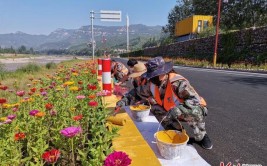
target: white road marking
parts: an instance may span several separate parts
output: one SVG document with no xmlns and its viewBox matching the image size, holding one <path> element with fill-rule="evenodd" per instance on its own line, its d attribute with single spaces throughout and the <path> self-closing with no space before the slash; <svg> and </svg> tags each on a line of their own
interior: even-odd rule
<svg viewBox="0 0 267 166">
<path fill-rule="evenodd" d="M 197 68 L 189 67 L 177 66 L 172 67 L 175 69 L 182 69 L 186 70 L 199 71 L 204 72 L 219 73 L 233 75 L 245 76 L 252 77 L 260 77 L 267 78 L 267 74 L 261 73 L 254 73 L 243 71 L 245 72 L 235 71 L 219 70 L 213 69 Z"/>
</svg>

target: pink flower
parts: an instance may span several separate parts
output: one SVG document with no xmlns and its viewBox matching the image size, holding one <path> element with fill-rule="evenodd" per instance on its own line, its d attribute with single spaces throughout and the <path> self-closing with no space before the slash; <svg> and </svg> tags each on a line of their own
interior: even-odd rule
<svg viewBox="0 0 267 166">
<path fill-rule="evenodd" d="M 107 96 L 111 95 L 111 92 L 107 90 L 103 90 L 95 94 L 98 96 Z"/>
<path fill-rule="evenodd" d="M 2 123 L 7 124 L 9 124 L 13 121 L 11 119 L 7 119 Z"/>
<path fill-rule="evenodd" d="M 60 131 L 60 133 L 64 136 L 68 138 L 71 138 L 82 132 L 81 127 L 77 127 L 71 126 L 73 127 L 68 127 Z"/>
<path fill-rule="evenodd" d="M 8 115 L 7 118 L 11 120 L 15 119 L 16 117 L 16 115 L 12 114 L 13 115 Z"/>
<path fill-rule="evenodd" d="M 34 116 L 39 112 L 41 111 L 38 110 L 33 110 L 29 112 L 29 115 Z"/>
<path fill-rule="evenodd" d="M 87 103 L 89 104 L 87 105 L 94 107 L 98 106 L 98 103 L 95 101 L 91 101 Z"/>
<path fill-rule="evenodd" d="M 25 91 L 18 91 L 16 92 L 17 96 L 20 96 L 21 97 L 25 95 Z"/>
<path fill-rule="evenodd" d="M 83 95 L 80 95 L 76 96 L 76 99 L 84 99 L 86 97 Z"/>
<path fill-rule="evenodd" d="M 131 160 L 128 155 L 124 152 L 120 151 L 114 151 L 113 153 L 109 154 L 106 158 L 104 162 L 104 166 L 129 166 L 131 164 Z"/>
<path fill-rule="evenodd" d="M 50 110 L 50 114 L 51 116 L 55 116 L 57 113 L 57 111 L 55 110 Z"/>
</svg>

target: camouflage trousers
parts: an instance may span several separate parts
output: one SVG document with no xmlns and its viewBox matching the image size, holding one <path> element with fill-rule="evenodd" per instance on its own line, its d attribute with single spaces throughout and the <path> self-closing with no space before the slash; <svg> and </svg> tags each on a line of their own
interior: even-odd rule
<svg viewBox="0 0 267 166">
<path fill-rule="evenodd" d="M 186 121 L 191 128 L 192 128 L 194 133 L 194 137 L 196 141 L 201 141 L 206 133 L 205 124 L 204 119 L 207 114 L 207 108 L 205 107 L 199 106 L 195 106 L 190 108 L 186 106 L 181 105 L 178 107 L 173 108 L 172 112 L 173 111 L 177 114 L 176 118 L 174 118 L 170 116 L 168 116 L 168 112 L 161 106 L 156 104 L 157 105 L 152 105 L 151 112 L 157 119 L 165 129 L 169 129 L 170 126 L 178 130 L 181 130 L 181 125 L 180 121 Z"/>
</svg>

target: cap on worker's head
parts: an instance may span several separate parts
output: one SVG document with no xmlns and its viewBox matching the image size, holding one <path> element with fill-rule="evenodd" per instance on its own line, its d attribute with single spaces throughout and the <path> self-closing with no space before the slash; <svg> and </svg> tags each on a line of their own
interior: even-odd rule
<svg viewBox="0 0 267 166">
<path fill-rule="evenodd" d="M 170 62 L 165 62 L 163 58 L 160 56 L 158 57 L 154 57 L 156 58 L 151 59 L 145 64 L 147 68 L 147 72 L 142 75 L 142 77 L 149 79 L 160 75 L 169 73 L 172 69 L 173 68 L 173 64 Z"/>
<path fill-rule="evenodd" d="M 143 63 L 139 62 L 138 63 L 134 65 L 132 72 L 132 73 L 128 76 L 133 78 L 141 76 L 143 74 L 147 71 L 146 67 Z"/>
</svg>

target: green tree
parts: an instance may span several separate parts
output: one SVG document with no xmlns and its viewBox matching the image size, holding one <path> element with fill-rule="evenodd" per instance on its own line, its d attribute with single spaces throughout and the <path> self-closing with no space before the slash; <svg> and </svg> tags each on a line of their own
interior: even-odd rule
<svg viewBox="0 0 267 166">
<path fill-rule="evenodd" d="M 18 53 L 22 54 L 26 54 L 27 52 L 27 50 L 25 46 L 23 45 L 20 47 L 19 47 L 17 51 L 18 51 Z"/>
<path fill-rule="evenodd" d="M 192 15 L 193 13 L 193 9 L 192 0 L 177 0 L 177 5 L 169 12 L 168 19 L 168 24 L 163 27 L 162 30 L 165 33 L 169 33 L 172 38 L 175 34 L 175 26 L 176 22 L 177 22 Z"/>
</svg>

